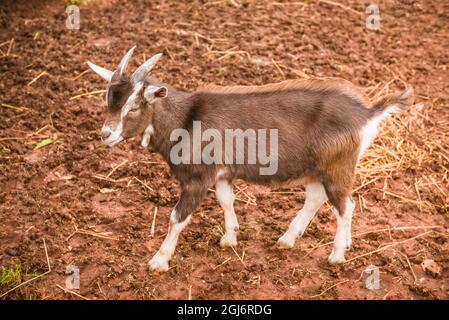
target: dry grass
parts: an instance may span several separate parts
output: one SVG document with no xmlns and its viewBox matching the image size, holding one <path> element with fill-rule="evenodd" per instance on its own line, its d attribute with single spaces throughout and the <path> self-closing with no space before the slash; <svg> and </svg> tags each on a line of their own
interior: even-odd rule
<svg viewBox="0 0 449 320">
<path fill-rule="evenodd" d="M 382 193 L 382 198 L 391 197 L 395 198 L 402 202 L 416 206 L 421 211 L 435 212 L 435 211 L 447 211 L 447 194 L 443 191 L 448 189 L 449 153 L 444 147 L 449 140 L 446 133 L 429 121 L 430 105 L 420 103 L 414 105 L 404 114 L 399 114 L 392 117 L 383 124 L 379 135 L 372 146 L 366 152 L 359 162 L 357 170 L 357 182 L 354 195 L 359 198 L 360 206 L 364 207 L 363 191 L 365 187 L 376 182 L 381 182 L 383 187 L 378 191 Z M 395 91 L 390 87 L 394 81 L 390 81 L 379 90 L 379 86 L 366 89 L 372 99 Z M 399 174 L 408 182 L 403 187 L 403 194 L 397 194 L 389 190 L 395 179 Z M 422 193 L 435 195 L 431 198 L 422 198 Z M 425 131 L 425 135 L 417 135 Z M 449 121 L 442 124 L 447 126 Z"/>
</svg>

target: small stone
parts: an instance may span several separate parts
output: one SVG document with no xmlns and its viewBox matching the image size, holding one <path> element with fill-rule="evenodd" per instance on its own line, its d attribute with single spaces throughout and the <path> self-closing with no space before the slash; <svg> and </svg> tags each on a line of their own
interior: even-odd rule
<svg viewBox="0 0 449 320">
<path fill-rule="evenodd" d="M 441 273 L 441 268 L 434 260 L 430 259 L 425 259 L 421 264 L 421 266 L 426 273 L 431 276 L 435 278 L 437 278 Z"/>
</svg>

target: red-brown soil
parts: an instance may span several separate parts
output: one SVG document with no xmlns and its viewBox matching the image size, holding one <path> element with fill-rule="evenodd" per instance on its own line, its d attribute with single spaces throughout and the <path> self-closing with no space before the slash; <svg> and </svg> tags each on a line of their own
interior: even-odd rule
<svg viewBox="0 0 449 320">
<path fill-rule="evenodd" d="M 66 266 L 73 264 L 80 268 L 81 286 L 75 293 L 90 299 L 230 298 L 257 299 L 449 299 L 449 218 L 448 214 L 449 54 L 449 4 L 443 1 L 379 1 L 382 29 L 376 32 L 365 29 L 367 1 L 345 1 L 344 6 L 315 1 L 288 4 L 270 1 L 138 1 L 99 0 L 81 5 L 81 30 L 66 30 L 65 1 L 8 1 L 0 4 L 0 202 L 0 266 L 6 267 L 20 263 L 24 271 L 22 282 L 47 271 L 46 244 L 51 272 L 9 293 L 5 299 L 79 299 L 75 294 L 64 292 Z M 392 91 L 409 83 L 415 87 L 417 105 L 384 125 L 382 134 L 360 165 L 354 197 L 358 202 L 354 220 L 354 245 L 346 257 L 353 260 L 341 266 L 331 266 L 326 262 L 331 245 L 316 247 L 333 239 L 335 220 L 328 206 L 322 208 L 307 231 L 292 250 L 280 251 L 274 244 L 304 201 L 302 189 L 270 189 L 238 182 L 236 210 L 240 224 L 239 244 L 235 251 L 218 247 L 224 218 L 213 194 L 209 194 L 181 237 L 169 271 L 161 275 L 148 272 L 147 263 L 159 246 L 167 230 L 169 214 L 179 195 L 178 185 L 159 156 L 140 147 L 136 139 L 110 149 L 103 147 L 98 136 L 104 114 L 104 94 L 71 97 L 105 88 L 105 83 L 92 72 L 85 73 L 87 59 L 113 69 L 123 54 L 136 43 L 138 47 L 130 68 L 134 68 L 152 53 L 165 52 L 152 74 L 180 89 L 193 90 L 204 83 L 254 85 L 308 76 L 345 78 L 366 89 L 371 96 Z M 380 267 L 381 289 L 365 290 L 363 271 L 371 264 Z M 435 279 L 423 271 L 421 262 L 432 258 L 443 270 Z M 55 142 L 36 150 L 34 144 L 48 138 Z M 438 226 L 432 229 L 393 230 L 403 227 Z M 156 206 L 157 212 L 154 237 L 149 234 Z M 0 295 L 11 287 L 0 287 Z"/>
</svg>

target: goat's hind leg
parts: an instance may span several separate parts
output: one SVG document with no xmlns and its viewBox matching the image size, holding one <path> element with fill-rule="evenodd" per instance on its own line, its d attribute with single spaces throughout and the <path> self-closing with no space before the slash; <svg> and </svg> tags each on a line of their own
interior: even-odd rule
<svg viewBox="0 0 449 320">
<path fill-rule="evenodd" d="M 303 234 L 316 213 L 322 205 L 326 200 L 327 198 L 325 190 L 322 184 L 318 182 L 315 182 L 306 184 L 306 197 L 304 205 L 302 209 L 298 212 L 296 216 L 290 224 L 288 229 L 283 236 L 279 238 L 278 243 L 279 248 L 291 248 L 293 247 L 297 237 Z"/>
<path fill-rule="evenodd" d="M 225 247 L 236 246 L 237 244 L 236 232 L 239 228 L 239 226 L 236 215 L 235 216 L 234 205 L 235 196 L 232 190 L 232 184 L 230 181 L 222 179 L 217 181 L 216 186 L 216 196 L 224 212 L 225 232 L 220 241 L 220 246 Z"/>
<path fill-rule="evenodd" d="M 326 188 L 330 202 L 334 205 L 333 210 L 336 216 L 337 226 L 334 241 L 333 249 L 328 260 L 330 264 L 345 263 L 345 250 L 350 248 L 352 244 L 351 232 L 352 218 L 355 204 L 348 192 L 339 192 L 332 188 Z"/>
<path fill-rule="evenodd" d="M 350 201 L 349 208 L 350 209 L 348 215 L 349 213 L 349 227 L 347 228 L 346 239 L 346 249 L 348 250 L 351 248 L 352 244 L 352 221 L 355 207 L 355 203 L 352 197 L 348 197 L 349 201 Z"/>
</svg>

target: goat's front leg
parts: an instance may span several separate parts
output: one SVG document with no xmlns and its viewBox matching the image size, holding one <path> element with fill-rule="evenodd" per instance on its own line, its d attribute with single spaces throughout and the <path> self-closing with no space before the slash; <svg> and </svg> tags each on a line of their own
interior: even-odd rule
<svg viewBox="0 0 449 320">
<path fill-rule="evenodd" d="M 172 256 L 175 250 L 179 235 L 189 222 L 191 218 L 191 215 L 197 207 L 207 191 L 206 184 L 196 182 L 182 188 L 180 199 L 172 211 L 170 218 L 169 230 L 159 250 L 158 251 L 149 262 L 149 266 L 150 270 L 165 272 L 170 268 L 168 263 Z"/>
<path fill-rule="evenodd" d="M 236 246 L 237 244 L 236 231 L 240 228 L 235 214 L 234 207 L 234 202 L 235 196 L 232 190 L 232 183 L 227 180 L 219 180 L 216 184 L 216 196 L 224 212 L 225 228 L 225 232 L 220 241 L 220 246 L 225 247 Z"/>
<path fill-rule="evenodd" d="M 282 237 L 278 241 L 278 246 L 281 248 L 292 248 L 294 245 L 297 237 L 303 234 L 318 210 L 326 200 L 327 198 L 325 190 L 322 184 L 317 182 L 306 184 L 305 193 L 306 195 L 304 207 L 298 212 L 296 216 L 290 224 L 288 229 Z"/>
</svg>

